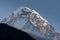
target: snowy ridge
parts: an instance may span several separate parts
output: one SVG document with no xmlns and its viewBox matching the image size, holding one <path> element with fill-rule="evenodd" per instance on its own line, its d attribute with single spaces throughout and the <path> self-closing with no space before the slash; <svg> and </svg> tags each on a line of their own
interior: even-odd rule
<svg viewBox="0 0 60 40">
<path fill-rule="evenodd" d="M 49 24 L 47 20 L 44 19 L 38 12 L 36 12 L 35 10 L 32 10 L 32 12 L 30 16 L 32 17 L 33 15 L 36 16 L 38 18 L 35 20 L 35 23 L 36 23 L 36 20 L 38 21 L 40 19 L 41 21 L 44 21 L 44 23 L 42 25 L 44 26 L 47 26 L 47 24 Z M 32 15 L 32 16 L 31 15 Z M 36 25 L 36 24 L 35 25 Z"/>
<path fill-rule="evenodd" d="M 57 39 L 58 40 L 57 37 L 57 33 L 54 28 L 50 25 L 48 21 L 42 17 L 39 13 L 34 10 L 31 9 L 27 7 L 20 7 L 16 10 L 10 15 L 5 18 L 0 22 L 5 23 L 6 23 L 11 26 L 15 27 L 15 28 L 26 32 L 31 35 L 32 34 L 33 34 L 39 37 L 49 40 L 53 40 Z M 35 38 L 38 40 L 40 39 Z"/>
</svg>

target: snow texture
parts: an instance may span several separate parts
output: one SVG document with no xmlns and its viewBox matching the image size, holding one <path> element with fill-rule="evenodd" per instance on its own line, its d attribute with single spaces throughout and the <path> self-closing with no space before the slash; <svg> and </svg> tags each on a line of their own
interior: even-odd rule
<svg viewBox="0 0 60 40">
<path fill-rule="evenodd" d="M 4 23 L 8 23 L 7 24 L 12 26 L 15 27 L 15 28 L 26 32 L 32 36 L 31 34 L 34 34 L 36 36 L 47 39 L 52 40 L 55 38 L 56 39 L 57 39 L 56 36 L 57 38 L 55 29 L 51 26 L 47 20 L 42 17 L 39 13 L 34 10 L 31 9 L 27 7 L 20 7 L 16 10 L 10 15 L 5 18 L 0 22 Z M 38 40 L 37 37 L 36 39 Z"/>
</svg>

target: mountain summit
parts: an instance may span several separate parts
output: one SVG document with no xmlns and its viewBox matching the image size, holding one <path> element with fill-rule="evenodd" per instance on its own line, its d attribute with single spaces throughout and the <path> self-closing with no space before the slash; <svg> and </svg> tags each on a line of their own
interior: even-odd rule
<svg viewBox="0 0 60 40">
<path fill-rule="evenodd" d="M 23 31 L 27 33 L 33 37 L 37 40 L 41 40 L 39 39 L 42 38 L 48 40 L 58 40 L 57 35 L 57 33 L 54 28 L 50 25 L 48 21 L 42 17 L 39 13 L 34 10 L 27 7 L 21 7 L 16 10 L 10 15 L 5 18 L 0 22 L 5 23 L 9 25 L 14 27 L 15 28 Z"/>
</svg>

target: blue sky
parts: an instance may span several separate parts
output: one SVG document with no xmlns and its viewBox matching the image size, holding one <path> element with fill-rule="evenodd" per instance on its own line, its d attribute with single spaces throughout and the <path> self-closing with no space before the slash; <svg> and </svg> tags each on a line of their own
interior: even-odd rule
<svg viewBox="0 0 60 40">
<path fill-rule="evenodd" d="M 59 32 L 60 32 L 60 0 L 0 0 L 0 20 L 9 15 L 10 14 L 19 7 L 24 6 L 26 6 L 35 10 L 40 13 L 42 17 L 43 17 L 47 20 L 48 20 L 51 25 Z"/>
</svg>

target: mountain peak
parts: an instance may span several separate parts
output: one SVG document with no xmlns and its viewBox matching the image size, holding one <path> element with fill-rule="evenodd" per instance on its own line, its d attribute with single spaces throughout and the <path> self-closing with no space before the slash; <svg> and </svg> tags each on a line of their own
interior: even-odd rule
<svg viewBox="0 0 60 40">
<path fill-rule="evenodd" d="M 34 10 L 31 9 L 27 7 L 20 7 L 16 10 L 10 15 L 2 20 L 1 22 L 6 23 L 11 26 L 15 27 L 15 28 L 26 32 L 31 35 L 32 34 L 38 37 L 44 38 L 47 39 L 51 39 L 52 40 L 57 37 L 56 34 L 56 33 L 55 29 L 51 26 L 47 20 L 42 17 L 39 13 Z M 37 39 L 37 38 L 36 37 L 36 39 Z"/>
<path fill-rule="evenodd" d="M 21 14 L 21 12 L 32 12 L 30 8 L 26 7 L 19 7 L 18 9 L 14 11 L 14 13 L 18 13 Z"/>
</svg>

